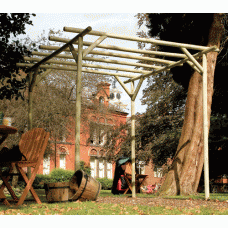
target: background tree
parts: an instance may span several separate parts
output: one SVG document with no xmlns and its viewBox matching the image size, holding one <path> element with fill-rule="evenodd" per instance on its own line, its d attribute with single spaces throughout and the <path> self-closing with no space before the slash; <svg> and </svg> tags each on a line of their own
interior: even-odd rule
<svg viewBox="0 0 228 228">
<path fill-rule="evenodd" d="M 171 72 L 174 80 L 188 90 L 185 108 L 184 120 L 181 134 L 172 166 L 168 173 L 160 193 L 161 194 L 173 195 L 178 194 L 193 194 L 196 192 L 201 174 L 203 165 L 203 129 L 202 125 L 203 120 L 202 113 L 202 76 L 195 72 L 186 64 L 182 67 L 177 67 L 172 69 Z M 150 29 L 149 33 L 151 37 L 155 37 L 164 40 L 201 45 L 210 46 L 216 45 L 217 47 L 224 48 L 226 39 L 226 14 L 148 14 L 148 20 L 147 25 Z M 218 53 L 208 53 L 208 117 L 210 116 L 213 90 L 215 67 Z M 161 50 L 171 52 L 178 51 L 167 47 L 159 47 Z M 139 20 L 139 24 L 142 23 L 142 18 L 138 14 Z"/>
<path fill-rule="evenodd" d="M 23 13 L 1 13 L 0 16 L 0 84 L 1 82 L 0 91 L 0 99 L 6 98 L 7 99 L 11 99 L 15 96 L 17 98 L 22 96 L 21 91 L 25 86 L 26 82 L 26 78 L 21 78 L 17 76 L 18 70 L 16 66 L 16 62 L 22 62 L 24 54 L 30 54 L 26 46 L 20 43 L 20 42 L 16 37 L 21 34 L 25 34 L 25 28 L 26 24 L 32 25 L 32 21 L 30 19 L 31 16 L 35 16 L 35 14 Z"/>
</svg>

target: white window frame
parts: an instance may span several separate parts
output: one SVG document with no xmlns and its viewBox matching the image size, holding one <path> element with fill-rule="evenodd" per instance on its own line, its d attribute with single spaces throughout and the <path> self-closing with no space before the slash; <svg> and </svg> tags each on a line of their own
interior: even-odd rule
<svg viewBox="0 0 228 228">
<path fill-rule="evenodd" d="M 145 161 L 139 161 L 138 163 L 137 161 L 136 167 L 138 168 L 139 172 L 139 174 L 145 174 Z"/>
<path fill-rule="evenodd" d="M 48 157 L 44 157 L 43 162 L 43 174 L 46 175 L 50 174 L 50 155 L 46 156 Z"/>
<path fill-rule="evenodd" d="M 60 154 L 60 160 L 59 167 L 62 169 L 66 169 L 66 154 Z M 62 160 L 62 158 L 63 158 L 63 159 Z"/>
<path fill-rule="evenodd" d="M 161 168 L 156 168 L 154 172 L 154 177 L 162 178 L 163 174 L 163 168 L 159 167 Z"/>
</svg>

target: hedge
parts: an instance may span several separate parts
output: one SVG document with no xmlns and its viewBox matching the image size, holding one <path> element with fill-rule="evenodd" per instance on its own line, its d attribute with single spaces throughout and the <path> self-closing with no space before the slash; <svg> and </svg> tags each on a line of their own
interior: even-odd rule
<svg viewBox="0 0 228 228">
<path fill-rule="evenodd" d="M 110 190 L 112 186 L 113 182 L 113 179 L 103 178 L 97 178 L 96 180 L 100 182 L 102 186 L 102 189 L 105 190 Z"/>
</svg>

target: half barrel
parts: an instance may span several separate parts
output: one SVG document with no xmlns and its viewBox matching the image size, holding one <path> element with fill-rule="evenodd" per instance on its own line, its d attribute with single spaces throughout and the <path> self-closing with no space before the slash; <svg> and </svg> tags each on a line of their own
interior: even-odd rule
<svg viewBox="0 0 228 228">
<path fill-rule="evenodd" d="M 81 170 L 77 170 L 70 180 L 69 183 L 70 188 L 69 195 L 69 200 L 75 201 L 76 200 L 84 201 L 89 200 L 95 201 L 97 198 L 100 192 L 101 188 L 101 184 L 97 180 L 92 177 L 88 175 L 83 171 Z"/>
<path fill-rule="evenodd" d="M 47 201 L 50 202 L 61 202 L 59 201 L 65 202 L 63 201 L 68 201 L 69 195 L 69 182 L 57 182 L 55 183 L 45 183 L 44 185 L 46 196 Z"/>
</svg>

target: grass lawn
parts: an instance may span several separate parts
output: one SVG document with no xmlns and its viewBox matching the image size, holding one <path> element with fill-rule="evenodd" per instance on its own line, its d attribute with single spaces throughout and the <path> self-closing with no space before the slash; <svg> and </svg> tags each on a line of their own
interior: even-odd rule
<svg viewBox="0 0 228 228">
<path fill-rule="evenodd" d="M 228 208 L 221 207 L 221 209 L 218 207 L 214 208 L 207 206 L 203 205 L 199 205 L 195 207 L 189 208 L 183 208 L 172 206 L 163 206 L 137 205 L 130 205 L 119 203 L 105 203 L 89 201 L 85 202 L 81 202 L 77 201 L 73 202 L 47 203 L 45 194 L 44 190 L 40 189 L 36 190 L 40 198 L 43 203 L 41 205 L 37 204 L 33 201 L 26 201 L 25 204 L 19 207 L 13 206 L 8 207 L 0 204 L 0 215 L 184 215 L 213 215 L 211 214 L 220 215 L 228 215 Z M 200 194 L 197 196 L 186 196 L 164 197 L 161 199 L 183 200 L 187 200 L 191 199 L 198 200 L 204 200 L 204 194 Z M 226 203 L 228 199 L 228 194 L 223 193 L 210 194 L 211 201 Z M 116 198 L 127 197 L 122 195 L 116 196 L 111 194 L 110 190 L 102 190 L 99 197 L 118 197 Z M 137 199 L 142 198 L 152 198 L 156 199 L 157 197 L 154 195 L 137 194 Z"/>
</svg>

